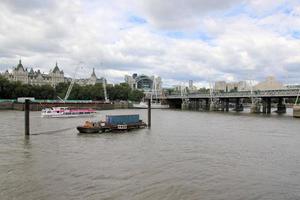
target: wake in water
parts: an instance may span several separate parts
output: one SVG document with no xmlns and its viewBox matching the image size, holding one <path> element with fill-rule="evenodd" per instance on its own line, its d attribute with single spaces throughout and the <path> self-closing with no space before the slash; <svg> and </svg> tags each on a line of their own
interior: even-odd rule
<svg viewBox="0 0 300 200">
<path fill-rule="evenodd" d="M 29 135 L 34 135 L 49 134 L 53 134 L 69 130 L 74 129 L 74 127 L 70 127 L 68 128 L 60 129 L 56 130 L 52 130 L 43 132 L 32 133 Z"/>
</svg>

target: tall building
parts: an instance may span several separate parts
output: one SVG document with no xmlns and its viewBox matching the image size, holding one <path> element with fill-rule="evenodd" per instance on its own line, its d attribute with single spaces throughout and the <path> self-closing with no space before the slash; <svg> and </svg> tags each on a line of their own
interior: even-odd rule
<svg viewBox="0 0 300 200">
<path fill-rule="evenodd" d="M 67 82 L 71 81 L 71 78 L 64 77 L 64 73 L 62 69 L 61 71 L 58 66 L 57 61 L 53 69 L 48 74 L 42 73 L 41 74 L 40 70 L 34 71 L 32 67 L 28 72 L 28 69 L 24 67 L 21 60 L 19 60 L 19 64 L 15 67 L 13 69 L 11 73 L 7 70 L 3 74 L 4 77 L 11 81 L 19 81 L 24 84 L 39 85 L 50 85 L 54 87 L 58 84 L 60 83 Z M 96 75 L 94 70 L 94 68 L 90 78 L 86 79 L 77 79 L 76 82 L 77 83 L 81 85 L 93 85 L 97 83 L 102 83 L 103 79 L 103 78 L 99 79 Z"/>
</svg>

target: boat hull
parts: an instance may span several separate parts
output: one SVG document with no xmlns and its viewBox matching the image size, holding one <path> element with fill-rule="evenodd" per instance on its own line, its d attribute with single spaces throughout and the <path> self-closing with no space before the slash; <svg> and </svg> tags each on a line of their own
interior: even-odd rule
<svg viewBox="0 0 300 200">
<path fill-rule="evenodd" d="M 83 117 L 93 117 L 96 112 L 96 110 L 87 108 L 87 109 L 76 108 L 60 107 L 53 107 L 51 108 L 47 108 L 43 109 L 41 113 L 41 117 L 46 118 L 66 118 Z"/>
<path fill-rule="evenodd" d="M 78 133 L 86 134 L 97 133 L 110 132 L 131 131 L 129 130 L 139 129 L 147 127 L 147 124 L 143 122 L 139 122 L 137 123 L 127 124 L 123 124 L 115 125 L 105 124 L 105 126 L 98 126 L 90 127 L 78 126 L 77 129 L 80 132 Z"/>
<path fill-rule="evenodd" d="M 80 133 L 100 133 L 101 132 L 101 128 L 95 127 L 86 127 L 78 126 L 77 129 Z"/>
<path fill-rule="evenodd" d="M 169 105 L 158 104 L 156 103 L 152 103 L 151 105 L 151 109 L 165 109 L 169 108 Z M 147 109 L 148 107 L 148 105 L 146 104 L 133 104 L 133 108 L 143 109 Z"/>
<path fill-rule="evenodd" d="M 52 115 L 42 115 L 43 118 L 70 118 L 85 117 L 92 117 L 95 115 L 93 114 L 71 114 L 73 115 L 60 114 L 54 115 L 56 114 Z"/>
</svg>

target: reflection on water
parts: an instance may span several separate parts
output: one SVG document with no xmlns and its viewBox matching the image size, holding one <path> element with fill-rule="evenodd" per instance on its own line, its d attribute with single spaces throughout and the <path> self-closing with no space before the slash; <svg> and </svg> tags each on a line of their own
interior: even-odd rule
<svg viewBox="0 0 300 200">
<path fill-rule="evenodd" d="M 106 133 L 102 134 L 82 135 L 77 134 L 75 127 L 84 122 L 87 118 L 63 119 L 41 119 L 38 112 L 31 112 L 31 131 L 33 135 L 26 139 L 24 135 L 24 113 L 15 111 L 0 111 L 0 199 L 109 199 L 231 199 L 300 199 L 300 120 L 291 117 L 291 112 L 280 116 L 275 114 L 271 116 L 240 113 L 212 113 L 170 110 L 152 110 L 152 129 L 143 129 L 121 134 Z M 146 122 L 146 110 L 113 110 L 99 112 L 93 120 L 103 119 L 106 114 L 139 113 Z"/>
</svg>

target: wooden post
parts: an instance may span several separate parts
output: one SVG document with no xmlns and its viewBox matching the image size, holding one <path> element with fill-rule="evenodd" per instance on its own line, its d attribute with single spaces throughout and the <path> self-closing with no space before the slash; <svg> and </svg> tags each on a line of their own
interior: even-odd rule
<svg viewBox="0 0 300 200">
<path fill-rule="evenodd" d="M 30 106 L 30 101 L 31 100 L 27 99 L 25 101 L 25 110 L 24 108 L 25 112 L 25 136 L 29 136 L 30 134 L 30 122 L 29 118 Z"/>
<path fill-rule="evenodd" d="M 151 99 L 148 99 L 148 126 L 150 129 L 151 125 Z"/>
</svg>

